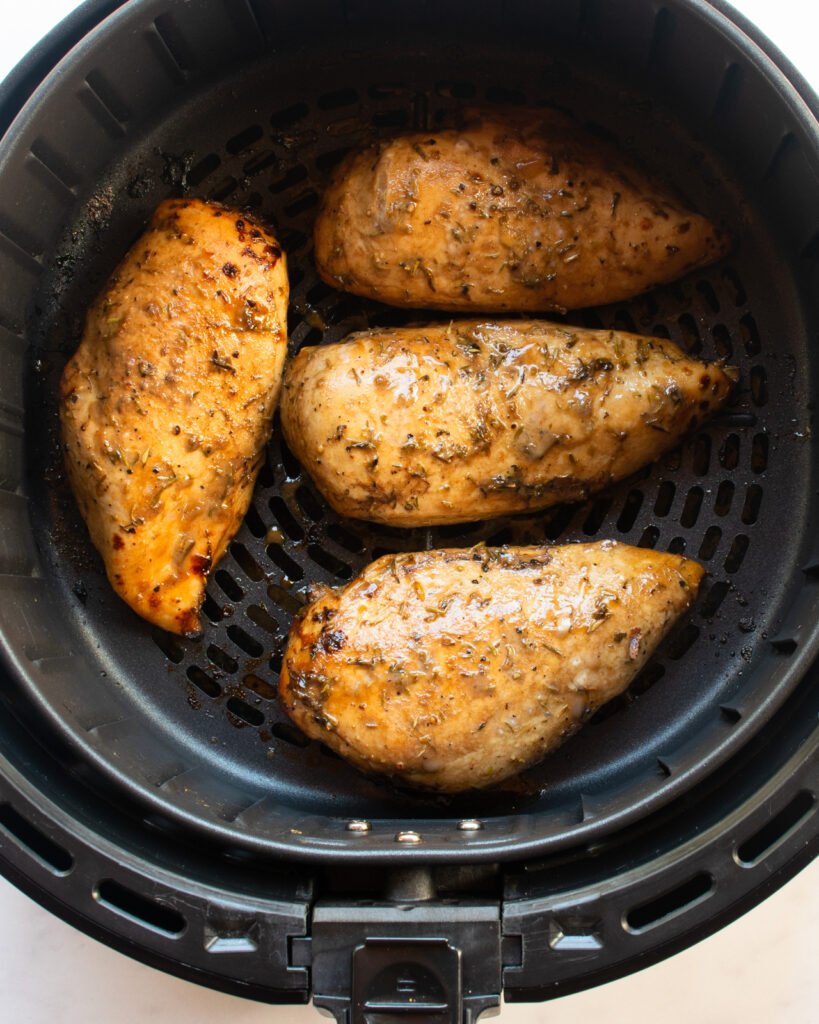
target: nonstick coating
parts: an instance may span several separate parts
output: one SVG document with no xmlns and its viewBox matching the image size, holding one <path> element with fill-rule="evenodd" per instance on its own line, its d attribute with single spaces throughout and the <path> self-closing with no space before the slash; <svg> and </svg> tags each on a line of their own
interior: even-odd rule
<svg viewBox="0 0 819 1024">
<path fill-rule="evenodd" d="M 56 192 L 65 187 L 60 242 L 35 254 L 43 269 L 26 324 L 32 349 L 25 395 L 25 484 L 38 555 L 31 554 L 32 574 L 45 580 L 51 628 L 44 646 L 4 633 L 26 702 L 74 747 L 78 761 L 122 787 L 158 821 L 174 819 L 242 844 L 306 856 L 329 850 L 358 858 L 391 848 L 396 829 L 417 829 L 425 856 L 504 856 L 569 844 L 614 827 L 670 800 L 718 765 L 760 728 L 796 683 L 813 649 L 813 592 L 804 597 L 816 492 L 811 417 L 815 359 L 794 231 L 767 196 L 785 188 L 787 146 L 758 159 L 761 171 L 720 146 L 720 110 L 736 85 L 720 83 L 709 120 L 696 119 L 669 87 L 655 89 L 654 68 L 671 29 L 646 34 L 642 62 L 611 67 L 583 32 L 547 47 L 537 38 L 459 41 L 453 27 L 436 34 L 358 30 L 341 37 L 315 34 L 299 45 L 243 57 L 215 75 L 201 70 L 208 52 L 177 4 L 151 23 L 157 64 L 178 78 L 177 99 L 150 106 L 153 65 L 132 77 L 133 97 L 116 82 L 112 56 L 88 72 L 88 50 L 79 57 L 86 108 L 115 141 L 111 160 L 85 159 L 79 134 L 73 150 L 44 136 L 31 151 Z M 733 406 L 659 463 L 580 506 L 456 527 L 403 531 L 344 520 L 327 507 L 275 429 L 250 513 L 208 586 L 202 639 L 187 641 L 153 630 L 115 597 L 67 488 L 58 447 L 56 393 L 60 371 L 80 339 L 84 311 L 164 196 L 200 195 L 252 211 L 273 226 L 288 254 L 291 279 L 290 351 L 371 326 L 422 322 L 424 317 L 338 293 L 318 280 L 309 236 L 323 185 L 342 153 L 375 137 L 446 124 L 464 106 L 543 104 L 564 108 L 671 181 L 694 205 L 730 230 L 736 242 L 730 258 L 712 268 L 627 303 L 567 315 L 568 322 L 670 337 L 690 353 L 736 365 L 742 373 Z M 685 554 L 703 562 L 709 574 L 694 610 L 673 632 L 626 695 L 609 704 L 562 750 L 501 789 L 451 798 L 429 797 L 365 777 L 291 726 L 274 696 L 288 627 L 311 582 L 343 584 L 381 553 L 445 546 L 577 541 L 608 538 Z M 26 231 L 9 230 L 0 210 L 0 229 L 25 251 Z M 264 19 L 248 16 L 246 31 L 265 35 Z M 349 819 L 368 819 L 370 832 L 347 832 Z M 462 819 L 481 819 L 482 829 L 457 828 Z"/>
</svg>

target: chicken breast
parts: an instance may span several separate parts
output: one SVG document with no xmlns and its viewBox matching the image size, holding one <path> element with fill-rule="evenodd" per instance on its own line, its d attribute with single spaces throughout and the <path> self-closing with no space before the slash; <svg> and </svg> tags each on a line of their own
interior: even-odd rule
<svg viewBox="0 0 819 1024">
<path fill-rule="evenodd" d="M 285 373 L 281 414 L 285 438 L 333 509 L 346 516 L 401 526 L 456 523 L 580 500 L 659 457 L 724 402 L 732 387 L 730 371 L 690 359 L 670 341 L 611 331 L 588 330 L 534 321 L 491 322 L 458 321 L 445 325 L 376 330 L 353 335 L 341 343 L 302 349 Z"/>
<path fill-rule="evenodd" d="M 163 201 L 143 236 L 128 253 L 88 313 L 82 343 L 64 370 L 60 393 L 62 434 L 69 480 L 114 589 L 138 614 L 164 629 L 185 635 L 196 632 L 208 573 L 222 555 L 247 511 L 278 396 L 286 346 L 287 278 L 285 258 L 274 237 L 246 215 L 195 199 Z"/>
<path fill-rule="evenodd" d="M 694 601 L 704 570 L 695 562 L 676 556 L 607 542 L 563 546 L 431 551 L 381 557 L 341 591 L 326 590 L 297 619 L 291 632 L 280 679 L 280 696 L 290 716 L 309 737 L 319 739 L 363 770 L 387 774 L 417 786 L 449 792 L 492 785 L 540 760 L 580 727 L 595 710 L 626 688 L 671 626 Z"/>
<path fill-rule="evenodd" d="M 570 309 L 623 300 L 719 258 L 727 251 L 727 238 L 619 151 L 591 135 L 556 110 L 489 113 L 470 122 L 461 130 L 448 129 L 384 140 L 346 158 L 331 177 L 315 227 L 316 266 L 324 280 L 335 287 L 394 305 L 460 311 L 545 311 Z"/>
</svg>

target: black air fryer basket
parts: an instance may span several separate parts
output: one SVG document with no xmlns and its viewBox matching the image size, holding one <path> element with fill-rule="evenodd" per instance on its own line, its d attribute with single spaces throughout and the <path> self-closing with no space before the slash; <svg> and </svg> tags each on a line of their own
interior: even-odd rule
<svg viewBox="0 0 819 1024">
<path fill-rule="evenodd" d="M 203 984 L 272 1002 L 314 1001 L 348 1020 L 454 1019 L 508 1000 L 541 1000 L 599 983 L 660 959 L 720 927 L 781 885 L 814 855 L 817 844 L 819 579 L 817 459 L 811 419 L 819 385 L 819 140 L 816 98 L 779 54 L 730 8 L 697 0 L 419 0 L 409 5 L 368 0 L 90 0 L 47 38 L 7 81 L 0 96 L 0 580 L 0 871 L 36 899 L 86 932 L 144 961 Z M 68 490 L 56 439 L 56 382 L 80 335 L 84 310 L 163 197 L 190 193 L 251 210 L 272 225 L 290 257 L 292 348 L 418 317 L 334 291 L 318 279 L 311 260 L 311 226 L 328 172 L 350 147 L 406 128 L 436 128 L 464 106 L 546 104 L 566 109 L 672 182 L 736 239 L 728 260 L 628 303 L 572 314 L 570 321 L 670 337 L 690 352 L 738 366 L 742 376 L 733 406 L 661 462 L 583 505 L 467 526 L 402 531 L 343 520 L 327 508 L 275 430 L 247 520 L 209 582 L 202 638 L 186 641 L 152 629 L 113 595 Z M 442 546 L 567 541 L 606 537 L 691 555 L 710 573 L 699 600 L 624 697 L 607 706 L 560 753 L 499 790 L 444 799 L 401 790 L 360 774 L 289 724 L 274 696 L 287 630 L 310 582 L 343 583 L 384 552 Z"/>
</svg>

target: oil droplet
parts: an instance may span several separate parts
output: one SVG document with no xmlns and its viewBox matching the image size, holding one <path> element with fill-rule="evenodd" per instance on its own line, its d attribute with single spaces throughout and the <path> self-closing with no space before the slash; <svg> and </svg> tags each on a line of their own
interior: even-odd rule
<svg viewBox="0 0 819 1024">
<path fill-rule="evenodd" d="M 265 538 L 266 544 L 271 544 L 282 545 L 285 541 L 284 535 L 278 527 L 271 527 L 267 532 Z"/>
</svg>

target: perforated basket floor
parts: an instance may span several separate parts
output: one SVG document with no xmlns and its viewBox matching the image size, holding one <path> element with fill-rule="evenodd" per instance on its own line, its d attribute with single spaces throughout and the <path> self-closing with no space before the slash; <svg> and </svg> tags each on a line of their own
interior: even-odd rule
<svg viewBox="0 0 819 1024">
<path fill-rule="evenodd" d="M 658 103 L 572 57 L 554 58 L 499 43 L 484 52 L 446 47 L 446 76 L 410 45 L 386 56 L 362 37 L 360 51 L 338 51 L 329 40 L 314 43 L 308 74 L 299 50 L 251 62 L 148 120 L 137 120 L 110 70 L 101 65 L 84 74 L 78 100 L 101 130 L 118 139 L 116 159 L 84 177 L 59 140 L 42 133 L 30 151 L 34 169 L 69 209 L 69 224 L 56 251 L 42 251 L 43 272 L 30 333 L 36 344 L 27 398 L 26 459 L 36 538 L 50 592 L 57 594 L 62 642 L 28 658 L 26 686 L 34 703 L 93 769 L 127 788 L 159 823 L 186 821 L 242 844 L 306 854 L 347 846 L 349 819 L 369 819 L 371 830 L 356 834 L 356 855 L 387 849 L 399 827 L 416 827 L 430 856 L 500 854 L 533 843 L 555 847 L 613 827 L 669 800 L 729 756 L 790 692 L 808 646 L 792 626 L 811 537 L 806 529 L 813 495 L 809 402 L 812 364 L 789 254 L 703 142 Z M 700 208 L 730 229 L 737 242 L 728 261 L 629 303 L 570 315 L 569 321 L 669 337 L 693 354 L 738 365 L 742 376 L 733 406 L 661 462 L 582 505 L 457 527 L 404 531 L 344 520 L 329 510 L 275 429 L 248 517 L 208 586 L 202 639 L 188 642 L 153 630 L 114 598 L 66 486 L 56 439 L 56 381 L 81 332 L 83 311 L 162 197 L 172 194 L 200 195 L 254 211 L 273 226 L 288 254 L 291 278 L 291 351 L 370 326 L 424 321 L 423 313 L 406 313 L 335 292 L 316 278 L 309 235 L 326 174 L 350 147 L 403 128 L 444 125 L 454 109 L 467 105 L 541 103 L 560 105 L 654 166 Z M 341 585 L 381 553 L 446 545 L 563 542 L 609 537 L 700 559 L 709 572 L 700 600 L 624 696 L 609 704 L 561 752 L 497 790 L 443 799 L 412 793 L 362 775 L 292 727 L 276 701 L 277 677 L 290 623 L 312 581 Z M 154 43 L 139 56 L 184 83 L 199 60 L 194 40 L 168 15 L 153 22 Z M 458 829 L 462 818 L 481 819 L 481 830 Z M 10 233 L 23 261 L 29 239 Z M 765 174 L 777 174 L 776 152 Z"/>
</svg>

